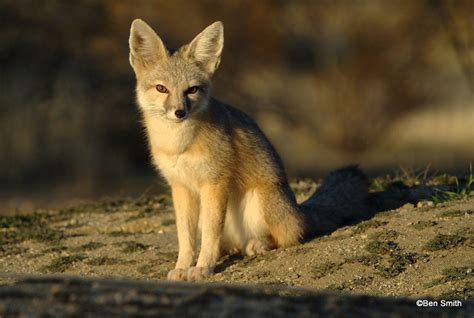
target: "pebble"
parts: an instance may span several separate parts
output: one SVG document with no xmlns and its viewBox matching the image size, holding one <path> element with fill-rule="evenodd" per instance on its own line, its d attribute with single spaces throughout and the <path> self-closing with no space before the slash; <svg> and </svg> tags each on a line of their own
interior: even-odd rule
<svg viewBox="0 0 474 318">
<path fill-rule="evenodd" d="M 427 207 L 434 206 L 434 202 L 430 201 L 419 201 L 416 205 L 417 208 L 423 207 Z"/>
<path fill-rule="evenodd" d="M 404 204 L 401 208 L 400 206 L 400 209 L 410 209 L 414 208 L 414 205 L 410 203 L 408 203 Z"/>
</svg>

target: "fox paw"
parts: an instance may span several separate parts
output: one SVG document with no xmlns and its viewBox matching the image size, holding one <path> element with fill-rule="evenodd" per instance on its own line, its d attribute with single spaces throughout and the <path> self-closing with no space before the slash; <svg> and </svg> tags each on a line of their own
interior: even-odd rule
<svg viewBox="0 0 474 318">
<path fill-rule="evenodd" d="M 260 240 L 256 239 L 251 239 L 247 244 L 245 248 L 245 255 L 250 256 L 252 256 L 263 253 L 270 250 L 270 247 L 265 243 Z"/>
<path fill-rule="evenodd" d="M 196 281 L 201 280 L 213 274 L 214 268 L 212 267 L 192 267 L 187 270 L 187 280 L 190 281 Z"/>
<path fill-rule="evenodd" d="M 178 268 L 172 270 L 168 273 L 167 278 L 169 280 L 182 281 L 187 280 L 187 271 L 189 270 L 185 269 Z"/>
</svg>

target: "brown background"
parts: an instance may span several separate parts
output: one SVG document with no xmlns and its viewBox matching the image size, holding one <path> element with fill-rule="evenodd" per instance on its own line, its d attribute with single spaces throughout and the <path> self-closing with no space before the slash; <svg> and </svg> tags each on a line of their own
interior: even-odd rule
<svg viewBox="0 0 474 318">
<path fill-rule="evenodd" d="M 151 25 L 170 47 L 176 47 L 189 41 L 206 26 L 216 20 L 223 20 L 225 28 L 225 47 L 221 65 L 214 79 L 214 96 L 251 114 L 273 142 L 283 158 L 290 176 L 319 176 L 343 164 L 358 163 L 371 174 L 392 172 L 401 166 L 418 172 L 428 166 L 431 172 L 465 173 L 474 157 L 474 105 L 472 92 L 474 80 L 474 2 L 468 1 L 168 1 L 19 1 L 1 0 L 0 5 L 0 201 L 0 208 L 20 210 L 69 198 L 142 193 L 147 188 L 159 188 L 160 182 L 150 165 L 138 111 L 134 101 L 134 75 L 128 63 L 128 41 L 130 22 L 139 16 Z"/>
</svg>

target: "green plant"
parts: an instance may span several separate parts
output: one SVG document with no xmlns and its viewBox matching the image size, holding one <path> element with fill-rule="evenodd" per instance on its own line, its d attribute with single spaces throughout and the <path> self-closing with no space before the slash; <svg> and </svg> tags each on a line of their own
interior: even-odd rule
<svg viewBox="0 0 474 318">
<path fill-rule="evenodd" d="M 41 271 L 45 272 L 49 272 L 56 273 L 63 272 L 70 268 L 74 263 L 83 261 L 87 258 L 85 255 L 79 254 L 74 254 L 72 255 L 64 256 L 57 258 L 52 261 L 50 265 L 45 266 L 41 268 Z"/>
<path fill-rule="evenodd" d="M 470 164 L 469 174 L 465 183 L 461 186 L 458 178 L 456 176 L 454 180 L 455 184 L 455 188 L 454 191 L 442 190 L 438 188 L 434 188 L 434 193 L 431 200 L 435 203 L 440 203 L 448 201 L 460 200 L 468 196 L 471 192 L 471 188 L 474 183 L 474 177 L 472 167 L 472 162 Z"/>
<path fill-rule="evenodd" d="M 433 251 L 443 250 L 450 249 L 460 246 L 466 241 L 466 238 L 462 236 L 456 234 L 452 235 L 437 234 L 436 236 L 427 242 L 424 246 L 424 250 Z"/>
</svg>

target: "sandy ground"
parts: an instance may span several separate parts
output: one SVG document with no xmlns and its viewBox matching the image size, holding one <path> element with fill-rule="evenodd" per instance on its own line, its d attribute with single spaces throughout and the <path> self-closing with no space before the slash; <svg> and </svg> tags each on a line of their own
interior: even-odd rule
<svg viewBox="0 0 474 318">
<path fill-rule="evenodd" d="M 302 245 L 272 251 L 253 257 L 233 255 L 223 257 L 209 281 L 270 284 L 341 290 L 349 292 L 390 296 L 429 296 L 439 298 L 462 299 L 474 298 L 474 196 L 470 195 L 464 199 L 437 204 L 426 200 L 415 204 L 408 203 L 396 209 L 378 213 L 371 219 L 354 225 L 343 227 L 326 236 L 320 237 Z M 162 280 L 173 266 L 177 256 L 177 237 L 171 201 L 168 195 L 96 202 L 59 210 L 39 210 L 32 214 L 24 215 L 0 216 L 0 283 L 12 282 L 15 273 L 27 274 L 60 273 L 93 277 L 123 277 L 150 280 Z M 316 187 L 310 182 L 293 184 L 294 189 L 301 188 L 298 195 L 299 202 Z"/>
</svg>

